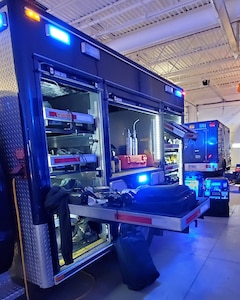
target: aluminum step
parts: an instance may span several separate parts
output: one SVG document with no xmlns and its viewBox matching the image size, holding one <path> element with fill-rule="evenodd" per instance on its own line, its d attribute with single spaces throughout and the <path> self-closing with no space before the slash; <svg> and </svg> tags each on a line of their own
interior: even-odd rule
<svg viewBox="0 0 240 300">
<path fill-rule="evenodd" d="M 0 275 L 0 299 L 3 300 L 12 300 L 16 299 L 25 293 L 25 289 L 23 287 L 16 284 L 12 282 L 11 278 L 8 272 L 6 272 L 1 274 Z"/>
</svg>

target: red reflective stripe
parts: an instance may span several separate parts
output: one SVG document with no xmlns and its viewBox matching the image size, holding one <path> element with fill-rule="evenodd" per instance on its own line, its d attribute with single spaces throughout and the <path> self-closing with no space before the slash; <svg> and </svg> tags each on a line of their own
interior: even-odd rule
<svg viewBox="0 0 240 300">
<path fill-rule="evenodd" d="M 80 157 L 75 157 L 77 158 L 55 158 L 54 161 L 55 164 L 62 163 L 78 162 L 80 162 Z"/>
<path fill-rule="evenodd" d="M 191 215 L 186 219 L 186 224 L 188 224 L 200 215 L 201 211 L 199 208 L 198 210 Z"/>
<path fill-rule="evenodd" d="M 57 113 L 52 111 L 50 111 L 49 114 L 49 116 L 56 117 L 57 115 Z"/>
<path fill-rule="evenodd" d="M 116 213 L 115 215 L 115 219 L 122 221 L 137 222 L 137 223 L 148 224 L 152 224 L 152 219 L 150 218 L 138 216 L 133 216 L 120 213 Z"/>
<path fill-rule="evenodd" d="M 55 280 L 56 283 L 62 281 L 65 277 L 65 275 L 63 274 L 61 275 L 56 277 Z"/>
<path fill-rule="evenodd" d="M 168 124 L 165 124 L 165 128 L 166 127 L 172 130 L 174 129 L 174 127 Z"/>
</svg>

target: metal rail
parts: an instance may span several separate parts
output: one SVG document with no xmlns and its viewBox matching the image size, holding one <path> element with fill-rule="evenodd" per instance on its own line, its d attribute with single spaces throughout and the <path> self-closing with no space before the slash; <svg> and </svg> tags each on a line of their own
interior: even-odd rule
<svg viewBox="0 0 240 300">
<path fill-rule="evenodd" d="M 157 228 L 167 230 L 180 231 L 180 232 L 184 230 L 193 222 L 209 209 L 210 205 L 210 200 L 207 198 L 199 198 L 198 201 L 199 204 L 191 211 L 180 216 L 168 216 L 159 214 L 141 213 L 142 212 L 131 211 L 124 208 L 112 208 L 101 206 L 87 206 L 81 205 L 69 204 L 70 212 L 74 214 L 95 219 L 100 220 L 110 221 L 122 223 L 126 223 Z"/>
</svg>

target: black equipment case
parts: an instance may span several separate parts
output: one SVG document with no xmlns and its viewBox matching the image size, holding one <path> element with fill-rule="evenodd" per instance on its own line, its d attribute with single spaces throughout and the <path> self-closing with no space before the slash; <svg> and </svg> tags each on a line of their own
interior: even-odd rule
<svg viewBox="0 0 240 300">
<path fill-rule="evenodd" d="M 204 184 L 204 192 L 205 196 L 210 198 L 210 207 L 205 213 L 206 216 L 227 217 L 229 217 L 229 183 L 227 178 L 223 177 L 209 177 L 211 178 L 206 178 Z"/>
<path fill-rule="evenodd" d="M 127 285 L 130 290 L 140 290 L 151 284 L 158 278 L 160 274 L 156 268 L 154 264 L 148 248 L 148 244 L 143 235 L 142 232 L 136 230 L 135 226 L 128 225 L 126 224 L 122 224 L 123 229 L 121 229 L 121 232 L 116 240 L 114 244 L 118 259 L 119 263 L 120 271 L 122 275 L 123 281 Z"/>
<path fill-rule="evenodd" d="M 195 191 L 191 190 L 188 186 L 182 185 L 160 185 L 158 186 L 148 186 L 140 187 L 134 198 L 133 205 L 132 203 L 131 209 L 139 211 L 148 212 L 159 214 L 178 215 L 188 212 L 195 208 L 197 204 L 196 195 Z"/>
</svg>

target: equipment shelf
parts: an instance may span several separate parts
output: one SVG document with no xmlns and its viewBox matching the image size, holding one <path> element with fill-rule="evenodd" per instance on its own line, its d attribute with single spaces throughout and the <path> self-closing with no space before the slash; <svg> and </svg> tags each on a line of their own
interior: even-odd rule
<svg viewBox="0 0 240 300">
<path fill-rule="evenodd" d="M 97 158 L 95 154 L 80 154 L 76 155 L 48 155 L 48 159 L 49 167 L 55 167 L 60 166 L 71 165 L 76 164 L 83 165 L 87 163 L 95 163 L 97 160 Z"/>
<path fill-rule="evenodd" d="M 70 213 L 100 220 L 110 221 L 122 223 L 126 223 L 143 226 L 158 228 L 165 230 L 169 230 L 182 232 L 193 222 L 209 209 L 210 205 L 210 201 L 209 198 L 198 198 L 198 205 L 191 211 L 181 215 L 176 216 L 170 215 L 166 215 L 149 213 L 145 213 L 128 210 L 127 208 L 112 208 L 104 206 L 90 206 L 92 207 L 81 205 L 69 204 Z"/>
</svg>

